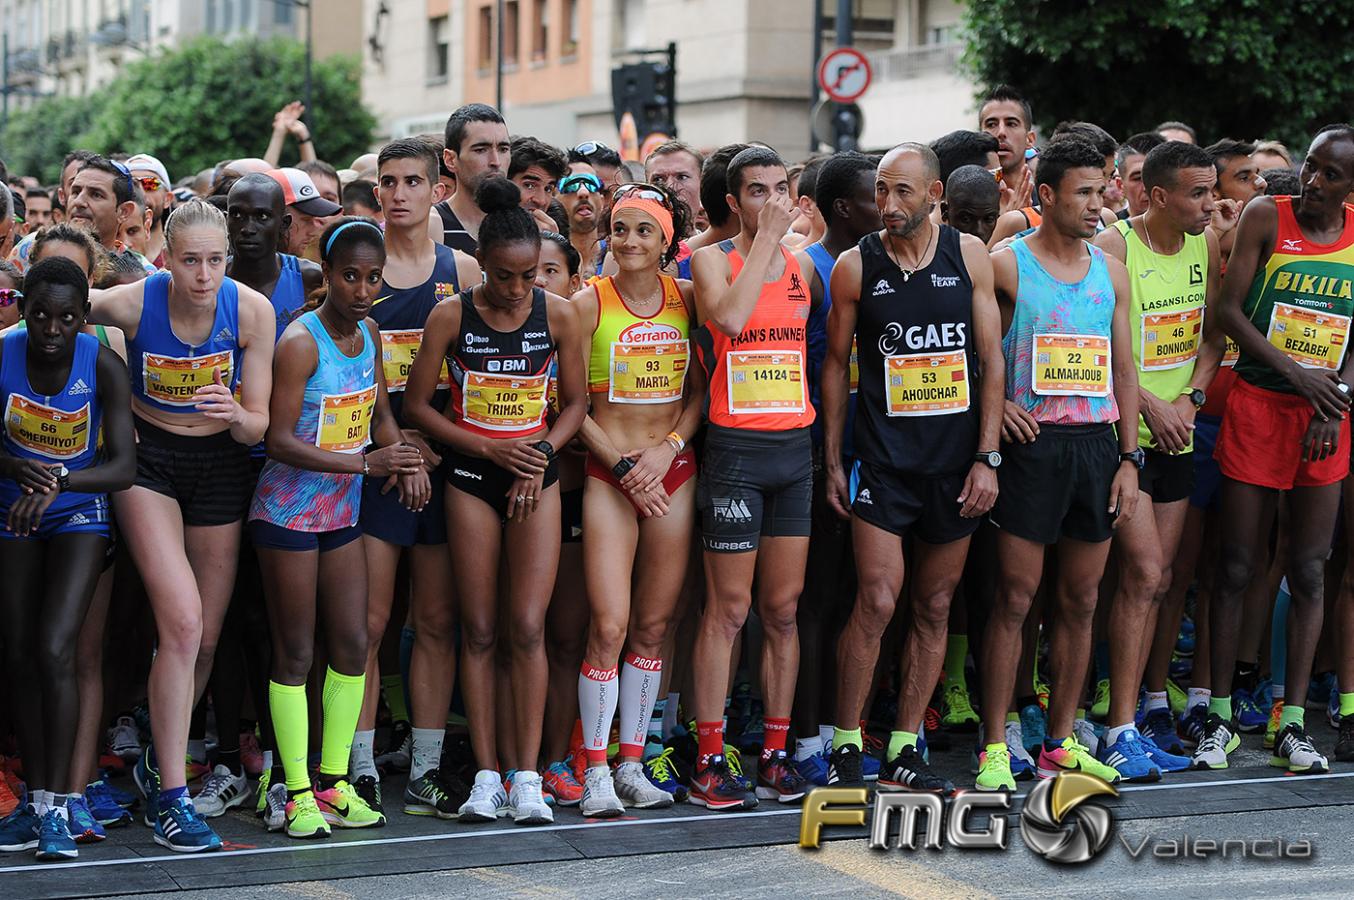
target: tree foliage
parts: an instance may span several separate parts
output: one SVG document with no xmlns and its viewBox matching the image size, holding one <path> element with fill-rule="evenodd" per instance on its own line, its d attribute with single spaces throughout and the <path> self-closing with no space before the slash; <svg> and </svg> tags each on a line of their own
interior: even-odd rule
<svg viewBox="0 0 1354 900">
<path fill-rule="evenodd" d="M 0 142 L 12 172 L 38 172 L 45 181 L 55 178 L 55 169 L 66 150 L 79 146 L 103 152 L 151 153 L 161 159 L 175 178 L 211 167 L 223 159 L 262 155 L 269 141 L 274 113 L 289 101 L 304 97 L 304 47 L 294 40 L 224 42 L 214 38 L 204 38 L 129 64 L 110 85 L 81 100 L 51 99 L 13 117 Z M 368 149 L 375 119 L 360 101 L 360 61 L 349 57 L 332 57 L 312 63 L 312 110 L 307 114 L 320 156 L 340 166 Z M 296 152 L 294 143 L 289 143 L 282 162 Z"/>
<path fill-rule="evenodd" d="M 1350 48 L 1354 5 L 1342 2 L 1267 3 L 1249 0 L 967 0 L 965 16 L 969 44 L 964 60 L 983 90 L 1004 82 L 1018 87 L 1032 102 L 1036 120 L 1045 134 L 1060 119 L 1082 119 L 1096 122 L 1118 138 L 1153 128 L 1164 120 L 1182 120 L 1196 128 L 1203 144 L 1226 136 L 1242 139 L 1276 138 L 1302 149 L 1321 125 L 1348 120 L 1354 100 L 1354 66 Z"/>
</svg>

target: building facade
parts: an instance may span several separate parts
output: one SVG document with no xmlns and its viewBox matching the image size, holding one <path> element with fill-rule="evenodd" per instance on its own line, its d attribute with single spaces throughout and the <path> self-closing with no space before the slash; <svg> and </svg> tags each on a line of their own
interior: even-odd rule
<svg viewBox="0 0 1354 900">
<path fill-rule="evenodd" d="M 823 50 L 835 44 L 835 0 L 363 0 L 364 58 L 363 97 L 379 120 L 379 139 L 441 131 L 450 112 L 465 102 L 496 103 L 501 91 L 503 111 L 514 134 L 531 134 L 563 147 L 588 139 L 616 143 L 610 72 L 616 65 L 638 59 L 638 51 L 663 49 L 670 40 L 677 45 L 677 125 L 680 138 L 702 148 L 749 139 L 765 141 L 795 159 L 815 148 L 809 125 L 814 93 L 814 34 L 817 26 Z M 883 147 L 905 140 L 928 140 L 956 128 L 974 127 L 973 88 L 958 70 L 960 6 L 955 0 L 853 0 L 854 44 L 870 56 L 875 81 L 860 102 L 866 118 L 861 146 Z"/>
<path fill-rule="evenodd" d="M 306 35 L 306 3 L 293 0 L 0 0 L 0 29 L 5 51 L 0 61 L 0 90 L 10 109 L 22 108 L 45 96 L 80 96 L 113 80 L 124 66 L 162 48 L 170 48 L 205 34 L 231 39 L 266 39 L 281 35 L 303 40 Z M 316 59 L 337 53 L 360 54 L 362 47 L 361 0 L 309 0 L 313 5 L 313 45 Z"/>
</svg>

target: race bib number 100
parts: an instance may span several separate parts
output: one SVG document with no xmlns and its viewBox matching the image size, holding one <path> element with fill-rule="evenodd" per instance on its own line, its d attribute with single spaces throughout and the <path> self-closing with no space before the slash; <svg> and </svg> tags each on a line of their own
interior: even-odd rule
<svg viewBox="0 0 1354 900">
<path fill-rule="evenodd" d="M 466 421 L 487 430 L 496 431 L 520 431 L 539 425 L 544 419 L 547 406 L 546 398 L 548 374 L 536 376 L 508 376 L 467 371 L 464 386 L 464 417 Z"/>
<path fill-rule="evenodd" d="M 1035 394 L 1046 396 L 1068 396 L 1107 397 L 1110 393 L 1110 337 L 1098 335 L 1055 334 L 1036 334 L 1033 355 L 1032 388 Z"/>
</svg>

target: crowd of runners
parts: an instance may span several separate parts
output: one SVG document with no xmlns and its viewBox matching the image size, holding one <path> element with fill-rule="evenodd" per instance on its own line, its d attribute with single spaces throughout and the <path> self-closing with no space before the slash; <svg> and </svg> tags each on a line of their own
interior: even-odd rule
<svg viewBox="0 0 1354 900">
<path fill-rule="evenodd" d="M 819 784 L 952 793 L 957 785 L 929 763 L 930 748 L 972 749 L 972 787 L 993 791 L 1071 770 L 1125 783 L 1226 766 L 1245 733 L 1272 750 L 1271 765 L 1301 775 L 1354 759 L 1354 569 L 1349 569 L 1350 341 L 1354 281 L 1354 126 L 1327 125 L 1296 158 L 1279 143 L 1220 139 L 1204 147 L 1181 121 L 1117 140 L 1095 124 L 1070 120 L 1038 139 L 1027 99 L 1003 85 L 982 102 L 976 128 L 871 154 L 845 151 L 792 164 L 761 142 L 700 149 L 672 140 L 632 163 L 598 140 L 563 149 L 513 131 L 494 107 L 470 103 L 451 114 L 443 134 L 393 140 L 340 171 L 320 160 L 298 104 L 279 111 L 266 157 L 229 160 L 175 182 L 157 157 L 70 150 L 54 188 L 9 170 L 0 197 L 0 615 L 0 849 L 61 861 L 136 818 L 161 846 L 188 853 L 221 848 L 210 820 L 240 806 L 295 839 L 384 824 L 388 815 L 547 824 L 561 806 L 598 819 L 686 802 L 721 811 L 797 801 Z M 276 166 L 290 140 L 303 162 Z M 1304 719 L 1312 704 L 1339 733 Z"/>
</svg>

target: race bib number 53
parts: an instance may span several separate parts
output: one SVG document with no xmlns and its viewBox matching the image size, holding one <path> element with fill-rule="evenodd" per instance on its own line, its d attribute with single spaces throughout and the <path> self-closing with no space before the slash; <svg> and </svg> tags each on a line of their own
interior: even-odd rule
<svg viewBox="0 0 1354 900">
<path fill-rule="evenodd" d="M 1032 388 L 1035 394 L 1046 396 L 1068 396 L 1107 397 L 1110 393 L 1110 337 L 1098 335 L 1057 334 L 1036 334 L 1033 357 Z"/>
<path fill-rule="evenodd" d="M 891 356 L 885 358 L 885 393 L 887 404 L 887 414 L 892 417 L 954 414 L 966 411 L 970 407 L 967 355 L 964 349 L 952 352 Z"/>
</svg>

